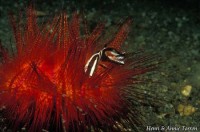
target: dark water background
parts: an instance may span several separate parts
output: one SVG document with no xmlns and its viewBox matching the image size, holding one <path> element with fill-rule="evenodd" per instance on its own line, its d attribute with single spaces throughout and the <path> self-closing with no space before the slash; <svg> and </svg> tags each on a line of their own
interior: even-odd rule
<svg viewBox="0 0 200 132">
<path fill-rule="evenodd" d="M 160 71 L 151 76 L 154 80 L 158 80 L 160 83 L 149 86 L 150 89 L 155 90 L 155 94 L 162 94 L 163 98 L 168 100 L 165 105 L 156 108 L 150 107 L 143 109 L 145 117 L 149 126 L 162 126 L 160 125 L 176 127 L 183 126 L 194 127 L 198 127 L 198 131 L 200 131 L 200 114 L 199 110 L 200 106 L 200 0 L 109 0 L 111 1 L 94 0 L 74 1 L 38 0 L 35 1 L 37 10 L 42 12 L 45 17 L 55 14 L 63 9 L 67 10 L 69 14 L 76 10 L 83 12 L 91 27 L 95 25 L 100 21 L 106 21 L 106 27 L 107 27 L 117 24 L 119 20 L 122 20 L 128 16 L 132 18 L 133 22 L 129 36 L 125 44 L 128 44 L 129 50 L 135 51 L 139 48 L 143 48 L 147 51 L 155 53 L 163 57 L 165 61 L 160 67 Z M 0 25 L 0 37 L 1 41 L 5 47 L 10 47 L 12 35 L 9 25 L 7 15 L 9 11 L 15 12 L 20 8 L 28 6 L 28 2 L 9 0 L 5 1 L 1 0 L 0 7 L 1 14 Z M 181 103 L 185 106 L 189 105 L 196 109 L 195 112 L 189 115 L 181 116 L 177 108 Z M 190 96 L 186 97 L 180 93 L 185 85 L 193 86 Z"/>
</svg>

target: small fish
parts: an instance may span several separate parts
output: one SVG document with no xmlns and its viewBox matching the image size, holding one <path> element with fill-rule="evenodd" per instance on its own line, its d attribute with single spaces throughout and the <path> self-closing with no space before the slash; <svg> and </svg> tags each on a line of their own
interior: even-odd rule
<svg viewBox="0 0 200 132">
<path fill-rule="evenodd" d="M 122 64 L 123 65 L 124 64 L 125 54 L 126 53 L 121 53 L 115 49 L 113 48 L 106 48 L 103 50 L 102 57 L 102 61 L 107 61 L 105 60 L 110 61 L 118 64 Z"/>
<path fill-rule="evenodd" d="M 107 61 L 114 62 L 114 63 L 123 65 L 124 64 L 125 54 L 126 53 L 121 53 L 115 49 L 114 48 L 104 47 L 103 49 L 96 53 L 92 55 L 88 61 L 87 62 L 84 68 L 85 72 L 89 74 L 90 77 L 93 76 L 94 73 L 100 61 Z"/>
</svg>

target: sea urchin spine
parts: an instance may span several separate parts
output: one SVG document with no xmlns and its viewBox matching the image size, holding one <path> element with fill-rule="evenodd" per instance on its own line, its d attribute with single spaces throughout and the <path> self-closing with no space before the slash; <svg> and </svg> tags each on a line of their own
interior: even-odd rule
<svg viewBox="0 0 200 132">
<path fill-rule="evenodd" d="M 123 118 L 134 125 L 138 123 L 136 112 L 131 109 L 130 103 L 125 94 L 128 87 L 143 80 L 137 79 L 137 76 L 145 73 L 157 67 L 145 62 L 151 62 L 152 58 L 148 56 L 141 56 L 135 57 L 131 54 L 125 54 L 125 64 L 121 65 L 108 61 L 101 61 L 96 66 L 96 70 L 92 76 L 88 76 L 84 69 L 87 62 L 92 55 L 103 49 L 105 44 L 110 48 L 121 51 L 121 46 L 126 38 L 129 30 L 129 26 L 131 22 L 128 18 L 112 38 L 103 42 L 101 38 L 104 27 L 104 24 L 98 24 L 91 34 L 85 28 L 86 34 L 80 34 L 80 21 L 77 13 L 73 14 L 71 21 L 68 21 L 66 13 L 62 13 L 59 17 L 54 17 L 53 22 L 50 21 L 38 27 L 35 11 L 30 7 L 27 11 L 25 24 L 23 19 L 19 18 L 19 24 L 11 15 L 11 19 L 16 45 L 16 52 L 13 56 L 9 55 L 1 46 L 0 51 L 2 60 L 0 66 L 0 107 L 4 106 L 3 114 L 7 119 L 10 127 L 14 130 L 24 127 L 28 130 L 37 132 L 43 129 L 57 131 L 88 131 L 93 129 L 98 132 L 101 129 L 106 130 L 119 129 L 117 123 Z"/>
</svg>

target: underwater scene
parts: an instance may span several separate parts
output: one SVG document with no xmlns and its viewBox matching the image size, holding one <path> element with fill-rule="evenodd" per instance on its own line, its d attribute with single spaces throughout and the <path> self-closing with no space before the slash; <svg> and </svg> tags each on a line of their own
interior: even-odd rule
<svg viewBox="0 0 200 132">
<path fill-rule="evenodd" d="M 200 132 L 200 18 L 200 1 L 196 0 L 96 0 L 91 1 L 87 0 L 51 0 L 47 1 L 41 0 L 19 1 L 9 0 L 0 2 L 0 116 L 0 132 L 146 132 Z"/>
</svg>

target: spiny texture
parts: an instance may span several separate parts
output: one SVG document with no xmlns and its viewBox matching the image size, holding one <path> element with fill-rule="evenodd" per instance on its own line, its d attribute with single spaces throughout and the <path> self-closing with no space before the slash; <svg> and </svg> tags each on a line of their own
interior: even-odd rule
<svg viewBox="0 0 200 132">
<path fill-rule="evenodd" d="M 101 62 L 104 66 L 98 65 L 94 74 L 91 78 L 84 72 L 84 67 L 90 57 L 95 53 L 103 48 L 106 43 L 108 47 L 114 48 L 120 51 L 123 43 L 127 36 L 129 30 L 130 20 L 125 21 L 121 26 L 116 33 L 110 36 L 108 40 L 102 41 L 102 35 L 105 24 L 99 24 L 90 34 L 88 29 L 83 25 L 82 33 L 80 33 L 80 22 L 78 14 L 74 14 L 69 22 L 67 16 L 64 12 L 58 17 L 54 17 L 53 20 L 39 26 L 38 27 L 36 15 L 33 9 L 29 7 L 26 14 L 26 20 L 22 20 L 21 16 L 18 20 L 11 16 L 11 20 L 16 44 L 16 51 L 14 55 L 10 55 L 1 46 L 0 51 L 1 55 L 0 74 L 0 106 L 5 108 L 2 113 L 8 121 L 10 129 L 17 130 L 24 127 L 28 130 L 37 132 L 43 129 L 55 131 L 80 131 L 121 130 L 122 126 L 127 128 L 127 124 L 136 130 L 138 126 L 142 124 L 141 118 L 139 116 L 139 111 L 132 105 L 131 101 L 138 102 L 145 102 L 145 93 L 133 88 L 132 85 L 143 81 L 138 76 L 154 69 L 157 66 L 151 63 L 155 58 L 145 55 L 126 53 L 125 65 L 120 65 L 110 62 Z"/>
</svg>

